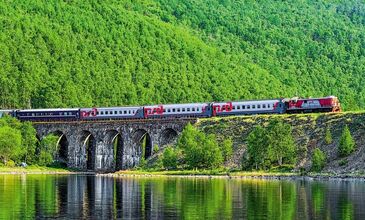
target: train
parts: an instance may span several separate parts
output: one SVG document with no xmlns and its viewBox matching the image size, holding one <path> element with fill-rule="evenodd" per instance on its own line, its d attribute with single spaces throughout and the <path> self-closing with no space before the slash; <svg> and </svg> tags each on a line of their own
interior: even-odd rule
<svg viewBox="0 0 365 220">
<path fill-rule="evenodd" d="M 336 96 L 329 96 L 318 98 L 284 98 L 260 100 L 231 101 L 225 102 L 188 103 L 184 104 L 168 104 L 141 106 L 110 107 L 80 108 L 35 109 L 30 109 L 0 110 L 0 117 L 6 114 L 15 117 L 21 121 L 46 121 L 69 120 L 80 120 L 84 121 L 91 120 L 104 120 L 137 119 L 155 119 L 178 118 L 199 118 L 216 117 L 236 115 L 274 114 L 281 114 L 323 112 L 341 112 L 340 102 Z"/>
</svg>

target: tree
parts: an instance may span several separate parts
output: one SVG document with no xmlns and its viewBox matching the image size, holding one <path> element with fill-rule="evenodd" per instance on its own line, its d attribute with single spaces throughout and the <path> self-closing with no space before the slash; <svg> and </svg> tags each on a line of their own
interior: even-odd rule
<svg viewBox="0 0 365 220">
<path fill-rule="evenodd" d="M 287 163 L 295 163 L 296 159 L 296 155 L 295 144 L 292 134 L 292 129 L 290 125 L 282 122 L 278 120 L 271 120 L 267 128 L 269 145 L 269 154 L 272 160 L 277 160 L 279 166 L 283 165 L 283 160 Z"/>
<path fill-rule="evenodd" d="M 355 147 L 355 143 L 352 137 L 349 129 L 347 125 L 346 125 L 343 130 L 340 141 L 339 150 L 338 148 L 340 156 L 347 156 L 351 154 L 354 151 Z"/>
<path fill-rule="evenodd" d="M 18 159 L 21 154 L 22 151 L 21 144 L 22 139 L 20 131 L 16 129 L 6 126 L 2 126 L 4 127 L 0 127 L 0 159 L 5 163 L 10 159 L 14 160 L 14 161 Z"/>
<path fill-rule="evenodd" d="M 58 148 L 57 144 L 59 137 L 52 134 L 50 134 L 43 138 L 40 143 L 40 150 L 38 162 L 39 165 L 45 165 L 43 166 L 49 165 L 53 162 L 57 154 Z"/>
<path fill-rule="evenodd" d="M 322 170 L 325 165 L 326 161 L 326 157 L 324 153 L 318 148 L 315 148 L 314 153 L 313 151 L 312 162 L 312 170 L 317 172 Z"/>
<path fill-rule="evenodd" d="M 162 160 L 164 168 L 167 169 L 176 169 L 177 167 L 178 157 L 177 150 L 170 146 L 168 146 L 164 151 Z"/>
<path fill-rule="evenodd" d="M 222 144 L 222 152 L 224 160 L 226 161 L 232 156 L 233 152 L 233 144 L 231 139 L 229 138 L 230 139 L 225 139 Z"/>
<path fill-rule="evenodd" d="M 260 126 L 256 126 L 249 134 L 247 139 L 247 143 L 249 159 L 256 169 L 261 168 L 263 168 L 264 164 L 265 158 L 268 158 L 268 154 L 269 142 L 267 134 L 267 132 L 264 128 Z"/>
<path fill-rule="evenodd" d="M 223 158 L 221 150 L 218 145 L 216 139 L 215 135 L 211 134 L 207 136 L 202 132 L 198 130 L 189 123 L 184 129 L 181 136 L 178 141 L 177 146 L 182 151 L 183 159 L 189 168 L 201 168 L 208 169 L 215 168 L 221 165 L 223 161 Z"/>
<path fill-rule="evenodd" d="M 332 136 L 329 128 L 326 128 L 325 139 L 326 144 L 328 145 L 332 143 Z"/>
<path fill-rule="evenodd" d="M 21 130 L 22 136 L 22 144 L 24 151 L 24 156 L 23 160 L 27 163 L 32 163 L 36 162 L 36 158 L 35 156 L 37 144 L 38 140 L 36 136 L 36 131 L 30 122 L 24 122 L 23 121 Z"/>
</svg>

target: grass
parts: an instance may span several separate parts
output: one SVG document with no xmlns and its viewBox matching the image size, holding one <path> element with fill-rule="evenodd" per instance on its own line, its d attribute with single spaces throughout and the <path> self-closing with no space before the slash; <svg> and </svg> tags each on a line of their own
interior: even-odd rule
<svg viewBox="0 0 365 220">
<path fill-rule="evenodd" d="M 0 166 L 0 173 L 9 173 L 13 174 L 14 173 L 71 173 L 72 171 L 73 170 L 62 168 L 49 167 L 32 165 L 25 168 L 21 167 L 10 167 Z"/>
</svg>

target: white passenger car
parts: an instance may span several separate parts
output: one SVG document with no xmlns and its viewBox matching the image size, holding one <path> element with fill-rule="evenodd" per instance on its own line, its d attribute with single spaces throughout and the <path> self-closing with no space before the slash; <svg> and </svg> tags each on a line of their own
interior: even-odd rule
<svg viewBox="0 0 365 220">
<path fill-rule="evenodd" d="M 187 104 L 173 104 L 159 105 L 145 106 L 144 109 L 144 117 L 147 118 L 153 118 L 174 117 L 209 117 L 211 114 L 211 108 L 209 103 L 189 103 Z"/>
<path fill-rule="evenodd" d="M 84 108 L 80 109 L 80 118 L 83 119 L 118 119 L 116 118 L 125 119 L 129 119 L 127 118 L 134 119 L 143 118 L 143 108 L 138 106 L 134 107 L 114 107 L 94 108 Z"/>
</svg>

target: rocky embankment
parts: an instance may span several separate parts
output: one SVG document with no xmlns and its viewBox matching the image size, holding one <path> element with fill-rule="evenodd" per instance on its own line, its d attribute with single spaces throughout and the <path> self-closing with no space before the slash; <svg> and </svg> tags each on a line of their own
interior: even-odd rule
<svg viewBox="0 0 365 220">
<path fill-rule="evenodd" d="M 247 136 L 256 125 L 266 125 L 270 119 L 275 118 L 282 120 L 292 125 L 293 131 L 293 136 L 296 142 L 296 146 L 298 150 L 298 161 L 296 165 L 298 169 L 303 168 L 309 172 L 312 164 L 311 160 L 313 151 L 316 147 L 320 148 L 327 156 L 327 163 L 322 172 L 327 172 L 335 174 L 339 174 L 344 173 L 349 174 L 354 173 L 362 175 L 365 174 L 365 112 L 357 112 L 353 113 L 338 113 L 316 114 L 280 115 L 265 115 L 217 118 L 201 119 L 194 125 L 207 133 L 212 133 L 216 134 L 218 139 L 232 138 L 233 142 L 234 153 L 232 159 L 225 165 L 232 168 L 240 168 L 242 159 L 247 150 L 246 141 Z M 356 150 L 347 157 L 339 157 L 338 148 L 342 131 L 345 125 L 349 126 L 352 136 L 356 143 Z M 332 135 L 332 143 L 328 144 L 325 141 L 325 134 L 327 127 Z"/>
</svg>

